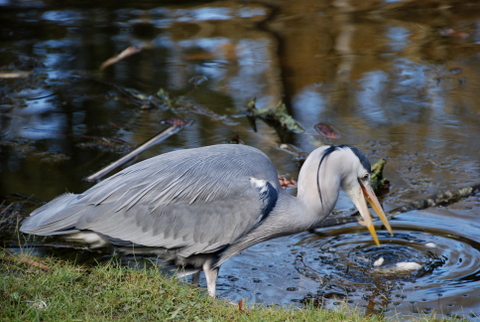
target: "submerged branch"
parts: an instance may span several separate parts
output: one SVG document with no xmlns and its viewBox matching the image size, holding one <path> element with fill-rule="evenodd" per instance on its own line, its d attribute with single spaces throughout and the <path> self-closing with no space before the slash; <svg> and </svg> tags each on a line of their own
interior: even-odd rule
<svg viewBox="0 0 480 322">
<path fill-rule="evenodd" d="M 262 119 L 267 124 L 271 125 L 275 128 L 280 127 L 289 131 L 297 133 L 302 133 L 306 131 L 288 112 L 286 107 L 284 103 L 280 102 L 278 104 L 275 108 L 264 108 L 260 109 L 256 107 L 256 101 L 255 99 L 248 103 L 247 108 L 247 117 L 251 123 L 255 132 L 256 130 L 255 119 L 258 118 Z"/>
<path fill-rule="evenodd" d="M 400 207 L 395 208 L 389 211 L 388 211 L 387 215 L 390 219 L 399 214 L 407 212 L 414 210 L 419 210 L 440 205 L 444 205 L 454 203 L 460 200 L 470 196 L 474 194 L 480 190 L 480 183 L 474 185 L 468 186 L 455 190 L 449 190 L 442 192 L 437 193 L 427 198 L 423 199 L 419 199 L 415 201 Z"/>
</svg>

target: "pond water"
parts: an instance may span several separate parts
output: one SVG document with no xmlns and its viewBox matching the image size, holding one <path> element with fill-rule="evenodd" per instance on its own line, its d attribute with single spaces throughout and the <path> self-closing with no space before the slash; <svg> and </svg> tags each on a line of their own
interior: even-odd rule
<svg viewBox="0 0 480 322">
<path fill-rule="evenodd" d="M 374 162 L 381 158 L 387 159 L 385 174 L 392 186 L 381 198 L 386 211 L 440 191 L 479 183 L 480 91 L 480 5 L 475 1 L 286 1 L 182 1 L 138 1 L 133 4 L 121 1 L 5 1 L 0 2 L 0 195 L 7 206 L 15 193 L 47 201 L 67 191 L 80 193 L 92 185 L 83 179 L 166 128 L 162 120 L 176 116 L 192 124 L 138 156 L 137 161 L 172 150 L 228 142 L 237 136 L 243 143 L 259 148 L 270 156 L 282 176 L 296 178 L 298 165 L 294 155 L 278 147 L 284 143 L 306 153 L 323 144 L 354 144 Z M 391 221 L 395 237 L 380 231 L 381 247 L 375 247 L 364 227 L 348 224 L 277 239 L 254 246 L 226 262 L 221 268 L 217 291 L 221 298 L 270 304 L 297 305 L 310 301 L 331 308 L 344 301 L 369 313 L 381 313 L 393 317 L 437 313 L 477 319 L 480 314 L 480 196 L 472 196 L 454 204 L 403 213 Z M 255 128 L 246 116 L 246 105 L 255 99 L 257 108 L 276 108 L 281 101 L 304 131 L 290 131 L 256 119 Z M 141 51 L 99 71 L 102 63 L 133 45 Z M 326 138 L 314 130 L 315 123 L 329 123 L 341 134 L 339 139 Z M 420 264 L 418 269 L 402 272 L 392 268 L 399 262 Z M 342 196 L 336 210 L 350 210 L 353 206 Z M 11 236 L 2 234 L 5 245 L 11 245 Z"/>
</svg>

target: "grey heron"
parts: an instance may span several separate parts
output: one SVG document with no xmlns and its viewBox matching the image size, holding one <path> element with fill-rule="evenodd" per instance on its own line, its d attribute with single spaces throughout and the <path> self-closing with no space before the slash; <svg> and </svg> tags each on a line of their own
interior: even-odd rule
<svg viewBox="0 0 480 322">
<path fill-rule="evenodd" d="M 316 149 L 307 158 L 299 172 L 297 197 L 292 196 L 281 188 L 275 167 L 269 158 L 258 149 L 244 145 L 224 144 L 205 147 L 175 151 L 154 157 L 133 165 L 97 184 L 81 194 L 64 194 L 37 209 L 23 223 L 20 230 L 25 233 L 40 235 L 63 235 L 69 239 L 88 243 L 93 248 L 112 246 L 126 253 L 158 255 L 164 262 L 185 267 L 193 267 L 194 281 L 204 270 L 209 294 L 215 296 L 218 270 L 225 261 L 250 246 L 274 238 L 304 231 L 317 226 L 332 210 L 337 201 L 340 189 L 344 190 L 358 209 L 376 244 L 379 243 L 365 199 L 369 201 L 389 232 L 393 234 L 389 223 L 370 185 L 370 162 L 357 148 L 348 145 L 324 146 Z"/>
</svg>

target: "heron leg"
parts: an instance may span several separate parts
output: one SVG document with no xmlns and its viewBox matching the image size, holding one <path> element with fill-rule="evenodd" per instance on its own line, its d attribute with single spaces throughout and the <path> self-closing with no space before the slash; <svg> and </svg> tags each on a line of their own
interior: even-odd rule
<svg viewBox="0 0 480 322">
<path fill-rule="evenodd" d="M 192 277 L 192 285 L 197 286 L 198 286 L 199 282 L 200 275 L 201 271 L 199 269 L 199 271 L 193 274 Z"/>
<path fill-rule="evenodd" d="M 211 262 L 212 261 L 208 260 L 203 264 L 203 270 L 205 274 L 207 284 L 207 288 L 208 292 L 211 297 L 215 297 L 216 287 L 216 282 L 218 275 L 219 268 L 212 268 L 211 266 Z"/>
</svg>

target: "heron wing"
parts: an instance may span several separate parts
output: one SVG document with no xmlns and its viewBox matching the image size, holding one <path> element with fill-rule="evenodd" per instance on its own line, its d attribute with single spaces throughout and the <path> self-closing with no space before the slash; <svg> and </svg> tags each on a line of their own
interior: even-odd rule
<svg viewBox="0 0 480 322">
<path fill-rule="evenodd" d="M 68 195 L 68 207 L 50 216 L 49 221 L 42 224 L 48 226 L 48 230 L 58 233 L 69 231 L 90 230 L 108 237 L 113 241 L 117 240 L 147 247 L 158 247 L 177 250 L 183 256 L 201 253 L 213 252 L 234 242 L 256 227 L 269 213 L 276 203 L 279 188 L 276 170 L 268 157 L 258 150 L 250 147 L 234 145 L 219 145 L 210 147 L 177 151 L 149 159 L 128 168 L 98 184 L 80 195 Z M 62 200 L 58 198 L 51 203 L 61 204 Z"/>
</svg>

